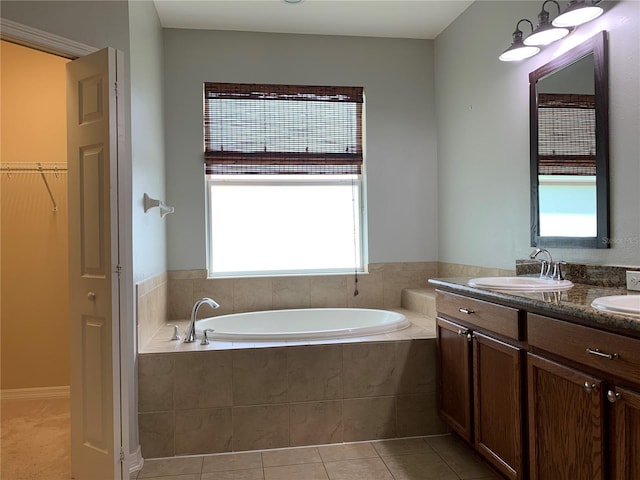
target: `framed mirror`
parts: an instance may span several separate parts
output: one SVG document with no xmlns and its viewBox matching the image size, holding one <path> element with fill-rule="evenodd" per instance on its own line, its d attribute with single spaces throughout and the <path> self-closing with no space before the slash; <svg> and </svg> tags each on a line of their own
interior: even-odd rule
<svg viewBox="0 0 640 480">
<path fill-rule="evenodd" d="M 605 31 L 604 31 L 530 73 L 530 171 L 531 193 L 531 245 L 541 247 L 588 248 L 609 248 L 609 188 L 608 66 Z"/>
</svg>

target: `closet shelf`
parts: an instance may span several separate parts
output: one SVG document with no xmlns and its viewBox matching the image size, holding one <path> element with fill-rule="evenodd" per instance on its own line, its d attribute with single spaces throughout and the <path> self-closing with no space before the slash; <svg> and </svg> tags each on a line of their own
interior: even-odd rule
<svg viewBox="0 0 640 480">
<path fill-rule="evenodd" d="M 0 163 L 0 172 L 6 173 L 10 178 L 13 173 L 32 173 L 39 174 L 41 177 L 49 195 L 53 206 L 53 211 L 56 212 L 58 208 L 54 197 L 46 177 L 44 173 L 52 173 L 56 175 L 67 172 L 67 165 L 64 163 L 20 163 L 16 162 L 12 163 L 4 163 Z"/>
</svg>

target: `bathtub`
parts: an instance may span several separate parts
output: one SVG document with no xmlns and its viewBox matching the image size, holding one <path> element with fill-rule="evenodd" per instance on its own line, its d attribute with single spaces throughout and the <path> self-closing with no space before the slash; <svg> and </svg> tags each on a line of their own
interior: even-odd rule
<svg viewBox="0 0 640 480">
<path fill-rule="evenodd" d="M 231 314 L 203 319 L 196 322 L 196 332 L 201 337 L 203 329 L 213 329 L 214 333 L 208 332 L 209 339 L 232 341 L 263 341 L 267 342 L 324 339 L 332 339 L 376 335 L 408 328 L 411 324 L 402 313 L 383 310 L 351 308 L 313 308 L 311 309 L 294 309 L 265 311 Z"/>
</svg>

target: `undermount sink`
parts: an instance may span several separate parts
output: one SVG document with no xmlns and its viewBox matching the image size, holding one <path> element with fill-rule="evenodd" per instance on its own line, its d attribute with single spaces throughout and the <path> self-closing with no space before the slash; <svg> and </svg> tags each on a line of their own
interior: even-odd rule
<svg viewBox="0 0 640 480">
<path fill-rule="evenodd" d="M 574 284 L 568 280 L 554 280 L 535 277 L 514 276 L 512 277 L 483 277 L 471 279 L 468 283 L 471 287 L 490 288 L 502 290 L 531 292 L 552 291 L 569 290 Z"/>
<path fill-rule="evenodd" d="M 629 295 L 615 295 L 596 298 L 591 304 L 597 310 L 610 313 L 640 317 L 640 295 L 631 294 Z"/>
</svg>

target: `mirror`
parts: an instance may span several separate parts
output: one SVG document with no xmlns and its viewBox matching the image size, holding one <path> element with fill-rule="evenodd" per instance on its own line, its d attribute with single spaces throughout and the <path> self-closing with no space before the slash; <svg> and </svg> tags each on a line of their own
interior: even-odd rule
<svg viewBox="0 0 640 480">
<path fill-rule="evenodd" d="M 588 248 L 609 248 L 608 135 L 608 69 L 606 49 L 606 32 L 603 31 L 545 65 L 530 73 L 530 152 L 531 206 L 531 245 L 541 247 Z"/>
</svg>

